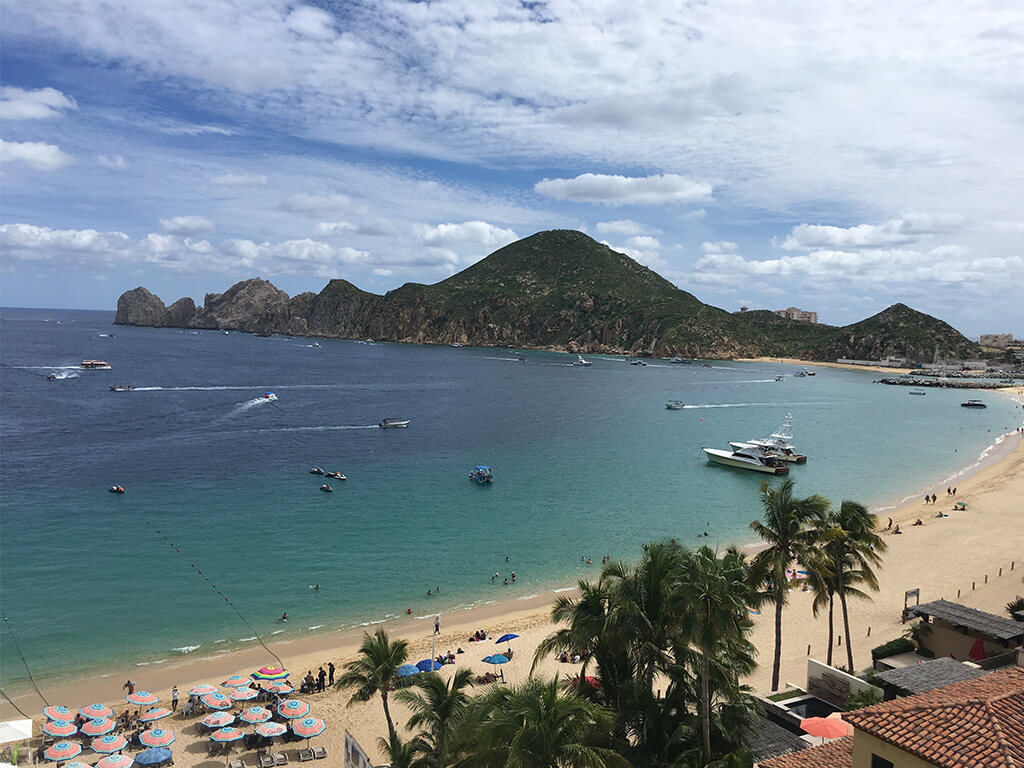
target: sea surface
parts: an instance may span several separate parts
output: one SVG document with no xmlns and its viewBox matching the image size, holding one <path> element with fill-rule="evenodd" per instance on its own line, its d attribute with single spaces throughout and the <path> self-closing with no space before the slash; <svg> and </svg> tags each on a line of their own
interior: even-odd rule
<svg viewBox="0 0 1024 768">
<path fill-rule="evenodd" d="M 590 368 L 571 367 L 574 356 L 548 352 L 421 346 L 113 326 L 112 312 L 0 310 L 0 610 L 9 620 L 0 640 L 0 688 L 21 689 L 26 673 L 12 638 L 16 638 L 37 679 L 68 678 L 115 665 L 157 664 L 249 645 L 257 632 L 276 639 L 415 616 L 530 596 L 595 574 L 603 556 L 635 557 L 644 541 L 673 535 L 689 545 L 751 543 L 750 521 L 760 516 L 758 486 L 767 476 L 708 464 L 701 449 L 768 434 L 792 412 L 797 446 L 811 458 L 791 471 L 799 493 L 890 505 L 975 463 L 1003 435 L 1020 425 L 1020 407 L 1000 394 L 982 393 L 987 410 L 961 409 L 966 392 L 929 390 L 926 397 L 908 396 L 908 389 L 871 384 L 877 373 L 818 368 L 816 377 L 793 378 L 793 366 L 722 362 L 629 366 L 622 358 L 595 354 Z M 472 466 L 492 465 L 494 485 L 481 487 L 467 479 Z M 311 466 L 348 475 L 325 494 Z M 381 418 L 412 419 L 408 429 L 381 430 Z M 113 370 L 81 370 L 85 357 L 107 360 Z M 666 410 L 670 398 L 688 403 L 684 410 Z M 114 384 L 132 384 L 132 392 L 109 391 Z"/>
</svg>

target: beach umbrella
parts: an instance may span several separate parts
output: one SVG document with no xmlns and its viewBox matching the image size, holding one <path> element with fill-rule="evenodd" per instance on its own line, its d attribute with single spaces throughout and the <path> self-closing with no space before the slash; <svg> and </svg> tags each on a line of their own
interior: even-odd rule
<svg viewBox="0 0 1024 768">
<path fill-rule="evenodd" d="M 255 689 L 248 687 L 243 688 L 239 688 L 229 691 L 227 697 L 233 701 L 248 701 L 256 698 L 259 696 L 259 692 Z"/>
<path fill-rule="evenodd" d="M 171 760 L 172 754 L 171 749 L 161 748 L 151 748 L 138 753 L 135 757 L 135 762 L 140 765 L 159 765 Z"/>
<path fill-rule="evenodd" d="M 232 701 L 222 693 L 217 692 L 207 694 L 201 697 L 201 702 L 207 707 L 211 709 L 220 710 L 230 709 L 232 705 Z"/>
<path fill-rule="evenodd" d="M 171 731 L 160 729 L 151 729 L 145 731 L 139 735 L 139 741 L 144 745 L 148 747 L 166 747 L 173 743 L 176 739 L 175 734 Z"/>
<path fill-rule="evenodd" d="M 303 701 L 296 699 L 290 699 L 280 703 L 277 707 L 277 711 L 279 715 L 287 719 L 300 719 L 306 717 L 310 711 L 310 705 Z"/>
<path fill-rule="evenodd" d="M 212 685 L 203 683 L 195 686 L 188 691 L 189 696 L 202 696 L 208 694 L 217 692 L 217 688 Z"/>
<path fill-rule="evenodd" d="M 47 735 L 57 737 L 67 737 L 76 734 L 78 730 L 74 723 L 63 720 L 54 720 L 43 723 L 42 732 Z"/>
<path fill-rule="evenodd" d="M 211 741 L 224 743 L 236 741 L 244 738 L 245 734 L 241 729 L 230 727 L 225 727 L 213 732 L 210 736 Z"/>
<path fill-rule="evenodd" d="M 108 718 L 95 718 L 84 723 L 80 729 L 81 733 L 87 736 L 94 737 L 102 736 L 110 733 L 116 729 L 116 723 Z"/>
<path fill-rule="evenodd" d="M 112 754 L 121 751 L 127 747 L 127 739 L 123 736 L 119 734 L 110 734 L 93 740 L 91 744 L 93 751 L 103 754 Z"/>
<path fill-rule="evenodd" d="M 69 721 L 73 719 L 74 714 L 68 707 L 60 705 L 52 705 L 44 708 L 43 713 L 49 720 L 62 720 Z"/>
<path fill-rule="evenodd" d="M 92 768 L 87 764 L 80 761 L 73 761 L 65 763 L 64 768 Z"/>
<path fill-rule="evenodd" d="M 113 710 L 109 707 L 105 705 L 96 703 L 80 709 L 82 716 L 88 719 L 105 718 L 113 717 Z"/>
<path fill-rule="evenodd" d="M 79 744 L 65 741 L 61 741 L 49 747 L 44 751 L 44 755 L 47 760 L 58 761 L 65 761 L 78 755 L 82 752 L 82 748 Z"/>
<path fill-rule="evenodd" d="M 273 714 L 270 710 L 261 706 L 254 706 L 245 710 L 239 715 L 239 719 L 249 724 L 263 723 L 271 719 Z"/>
<path fill-rule="evenodd" d="M 173 714 L 172 710 L 165 708 L 154 708 L 140 715 L 139 720 L 142 722 L 153 722 L 169 716 Z"/>
<path fill-rule="evenodd" d="M 852 727 L 842 719 L 832 718 L 813 717 L 800 720 L 800 728 L 810 735 L 825 739 L 831 739 L 840 738 L 849 734 L 852 732 Z"/>
<path fill-rule="evenodd" d="M 294 692 L 294 686 L 285 680 L 279 680 L 262 686 L 263 690 L 272 693 L 286 695 Z"/>
<path fill-rule="evenodd" d="M 250 684 L 250 678 L 240 675 L 233 675 L 220 684 L 225 687 L 238 688 L 245 687 Z"/>
<path fill-rule="evenodd" d="M 147 691 L 137 691 L 126 696 L 126 702 L 140 706 L 149 706 L 159 702 L 159 697 Z"/>
<path fill-rule="evenodd" d="M 307 717 L 292 724 L 292 732 L 296 735 L 306 739 L 312 738 L 321 734 L 326 728 L 325 722 L 322 718 Z"/>
<path fill-rule="evenodd" d="M 420 672 L 419 668 L 411 664 L 403 664 L 398 669 L 396 673 L 396 677 L 402 678 L 417 674 Z"/>
<path fill-rule="evenodd" d="M 209 728 L 221 728 L 234 722 L 235 718 L 232 714 L 225 712 L 217 712 L 207 716 L 200 722 L 205 726 Z"/>
<path fill-rule="evenodd" d="M 415 666 L 422 672 L 428 672 L 435 671 L 441 668 L 442 664 L 432 659 L 425 659 L 418 662 Z"/>
<path fill-rule="evenodd" d="M 273 666 L 264 666 L 249 676 L 256 680 L 268 680 L 270 681 L 286 679 L 290 674 L 279 667 Z"/>
<path fill-rule="evenodd" d="M 263 723 L 254 727 L 254 733 L 265 738 L 273 738 L 281 736 L 285 734 L 287 730 L 286 726 L 281 723 Z"/>
<path fill-rule="evenodd" d="M 519 635 L 511 633 L 506 633 L 496 640 L 495 643 L 497 644 L 509 642 L 513 639 L 519 638 Z"/>
<path fill-rule="evenodd" d="M 109 755 L 99 760 L 96 764 L 96 768 L 129 768 L 134 762 L 134 758 L 121 754 Z"/>
<path fill-rule="evenodd" d="M 505 655 L 499 654 L 495 654 L 486 657 L 482 659 L 483 662 L 494 665 L 499 665 L 504 664 L 509 662 L 509 660 Z"/>
</svg>

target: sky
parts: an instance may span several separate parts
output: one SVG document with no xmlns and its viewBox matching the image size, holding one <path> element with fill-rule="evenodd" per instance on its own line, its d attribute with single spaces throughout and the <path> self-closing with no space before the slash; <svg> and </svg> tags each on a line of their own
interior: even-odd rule
<svg viewBox="0 0 1024 768">
<path fill-rule="evenodd" d="M 751 0 L 352 0 L 153 0 L 125 3 L 108 0 L 0 0 L 0 304 L 113 310 L 120 292 L 143 284 L 167 302 L 223 291 L 236 281 L 260 275 L 291 294 L 318 290 L 336 276 L 379 294 L 408 282 L 436 283 L 510 242 L 548 228 L 576 228 L 645 264 L 704 301 L 726 309 L 798 307 L 818 311 L 821 322 L 846 325 L 900 301 L 946 320 L 967 334 L 1024 331 L 1024 4 L 982 0 L 827 3 Z"/>
</svg>

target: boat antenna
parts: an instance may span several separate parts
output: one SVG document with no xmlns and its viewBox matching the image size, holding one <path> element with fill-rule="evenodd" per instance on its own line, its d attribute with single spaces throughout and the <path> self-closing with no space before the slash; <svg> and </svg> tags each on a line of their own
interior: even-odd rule
<svg viewBox="0 0 1024 768">
<path fill-rule="evenodd" d="M 30 668 L 21 648 L 16 636 L 12 629 L 7 617 L 5 615 L 3 622 L 13 640 L 18 653 L 24 665 L 30 681 L 33 687 L 46 706 L 49 706 L 49 703 L 36 684 Z M 15 703 L 8 698 L 12 705 Z"/>
<path fill-rule="evenodd" d="M 33 719 L 22 710 L 18 706 L 11 697 L 6 694 L 1 688 L 0 693 L 11 705 L 15 709 L 26 719 Z"/>
<path fill-rule="evenodd" d="M 179 554 L 184 561 L 188 563 L 195 573 L 203 578 L 218 595 L 222 597 L 227 604 L 253 634 L 263 648 L 276 659 L 282 669 L 286 666 L 283 660 L 266 645 L 261 634 L 254 628 L 241 612 L 223 592 L 210 579 L 195 563 L 189 560 L 177 545 L 158 529 L 154 528 L 155 532 Z M 152 528 L 151 522 L 146 521 L 146 525 Z"/>
</svg>

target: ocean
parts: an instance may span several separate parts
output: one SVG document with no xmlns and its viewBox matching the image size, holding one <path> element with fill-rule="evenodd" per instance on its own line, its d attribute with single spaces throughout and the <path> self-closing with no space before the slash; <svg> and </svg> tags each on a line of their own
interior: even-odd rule
<svg viewBox="0 0 1024 768">
<path fill-rule="evenodd" d="M 158 664 L 250 645 L 256 633 L 277 639 L 364 625 L 533 595 L 595 574 L 603 556 L 635 557 L 642 542 L 671 535 L 690 545 L 754 542 L 748 523 L 760 515 L 758 487 L 768 476 L 707 464 L 701 446 L 727 448 L 729 441 L 767 435 L 791 412 L 797 445 L 810 461 L 791 470 L 798 492 L 888 506 L 972 465 L 1020 421 L 1019 405 L 996 393 L 970 393 L 988 403 L 986 411 L 959 408 L 967 392 L 929 390 L 926 397 L 910 397 L 906 389 L 872 384 L 878 373 L 818 368 L 816 377 L 793 378 L 793 366 L 726 362 L 632 366 L 612 355 L 588 355 L 590 368 L 571 367 L 574 356 L 548 352 L 422 346 L 114 326 L 112 312 L 3 309 L 0 313 L 0 610 L 9 620 L 0 643 L 0 688 L 18 691 L 26 679 L 10 633 L 17 639 L 37 679 L 70 678 L 115 665 Z M 348 475 L 325 494 L 311 466 Z M 481 487 L 467 478 L 474 464 L 492 466 L 495 483 Z M 113 370 L 81 370 L 77 363 L 86 358 L 107 360 Z M 408 429 L 381 430 L 382 418 L 411 419 Z M 686 402 L 684 410 L 666 410 L 667 399 Z M 131 384 L 131 392 L 109 391 L 116 384 Z"/>
</svg>

